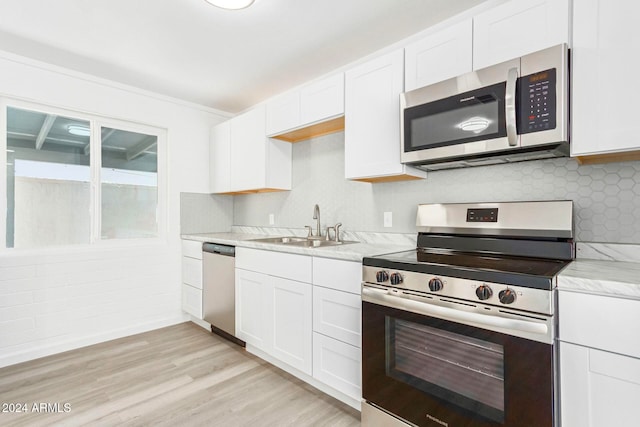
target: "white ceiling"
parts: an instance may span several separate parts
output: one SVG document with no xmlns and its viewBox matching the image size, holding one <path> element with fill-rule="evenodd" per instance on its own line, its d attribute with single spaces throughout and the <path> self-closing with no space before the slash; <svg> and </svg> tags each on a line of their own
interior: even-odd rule
<svg viewBox="0 0 640 427">
<path fill-rule="evenodd" d="M 1 0 L 0 5 L 0 49 L 123 83 L 233 113 L 243 110 L 269 97 L 327 73 L 387 46 L 484 1 L 480 0 L 259 0 L 250 8 L 238 11 L 225 11 L 198 0 Z"/>
</svg>

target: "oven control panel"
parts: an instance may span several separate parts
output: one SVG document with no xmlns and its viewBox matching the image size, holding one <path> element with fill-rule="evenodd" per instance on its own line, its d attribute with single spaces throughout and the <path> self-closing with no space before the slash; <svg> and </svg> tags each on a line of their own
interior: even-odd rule
<svg viewBox="0 0 640 427">
<path fill-rule="evenodd" d="M 548 315 L 554 315 L 554 292 L 547 290 L 494 283 L 451 277 L 428 275 L 430 274 L 408 271 L 398 271 L 383 269 L 377 267 L 363 266 L 363 281 L 374 284 L 384 286 L 395 292 L 404 290 L 448 297 L 470 302 L 478 302 L 503 307 L 508 306 L 513 309 L 518 309 Z"/>
</svg>

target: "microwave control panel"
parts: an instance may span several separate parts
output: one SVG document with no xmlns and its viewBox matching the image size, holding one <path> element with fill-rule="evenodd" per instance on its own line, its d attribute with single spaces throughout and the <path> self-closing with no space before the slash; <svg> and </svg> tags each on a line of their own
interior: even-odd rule
<svg viewBox="0 0 640 427">
<path fill-rule="evenodd" d="M 519 77 L 517 87 L 519 92 L 518 97 L 520 105 L 517 110 L 518 114 L 517 120 L 518 134 L 523 134 L 544 131 L 556 128 L 556 115 L 557 110 L 556 95 L 556 68 L 525 76 Z"/>
</svg>

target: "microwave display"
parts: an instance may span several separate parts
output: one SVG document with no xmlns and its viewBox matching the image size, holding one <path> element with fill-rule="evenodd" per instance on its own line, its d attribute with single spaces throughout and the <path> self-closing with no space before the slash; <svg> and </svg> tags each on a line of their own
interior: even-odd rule
<svg viewBox="0 0 640 427">
<path fill-rule="evenodd" d="M 519 107 L 517 111 L 518 134 L 524 134 L 548 130 L 556 128 L 556 112 L 557 108 L 556 97 L 556 70 L 555 68 L 518 78 L 518 89 Z"/>
</svg>

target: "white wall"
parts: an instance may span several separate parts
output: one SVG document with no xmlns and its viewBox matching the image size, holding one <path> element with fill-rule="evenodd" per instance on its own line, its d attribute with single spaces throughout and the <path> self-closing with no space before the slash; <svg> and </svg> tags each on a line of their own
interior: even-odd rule
<svg viewBox="0 0 640 427">
<path fill-rule="evenodd" d="M 331 226 L 340 221 L 344 231 L 416 233 L 415 225 L 417 206 L 422 203 L 445 203 L 556 200 L 572 200 L 574 204 L 575 240 L 582 242 L 595 242 L 640 244 L 640 161 L 587 165 L 579 165 L 575 159 L 561 158 L 430 172 L 425 180 L 404 181 L 372 184 L 345 180 L 344 175 L 344 132 L 315 138 L 294 144 L 292 154 L 292 191 L 234 196 L 234 225 L 269 227 L 268 216 L 274 213 L 276 227 L 302 228 L 306 225 L 313 225 L 313 207 L 316 203 L 320 205 L 322 226 Z M 392 212 L 393 227 L 385 229 L 383 219 L 384 212 Z"/>
<path fill-rule="evenodd" d="M 224 113 L 164 97 L 6 53 L 0 51 L 0 96 L 7 96 L 73 110 L 161 127 L 168 129 L 168 203 L 166 239 L 135 246 L 128 245 L 82 246 L 34 251 L 0 250 L 0 367 L 41 356 L 182 321 L 184 317 L 180 308 L 180 191 L 209 193 L 208 164 L 209 127 L 224 120 Z M 0 197 L 5 198 L 6 188 L 0 188 Z"/>
</svg>

